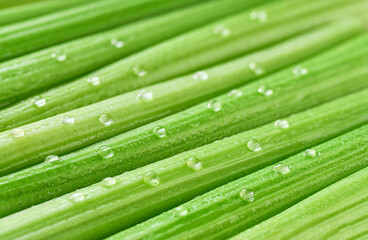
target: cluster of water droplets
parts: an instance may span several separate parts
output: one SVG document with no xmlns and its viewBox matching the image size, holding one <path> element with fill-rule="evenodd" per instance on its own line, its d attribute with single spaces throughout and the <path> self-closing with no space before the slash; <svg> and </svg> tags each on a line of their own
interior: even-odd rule
<svg viewBox="0 0 368 240">
<path fill-rule="evenodd" d="M 218 35 L 222 37 L 226 37 L 230 35 L 231 34 L 231 30 L 225 26 L 221 24 L 217 25 L 213 28 L 213 33 L 216 35 Z"/>
</svg>

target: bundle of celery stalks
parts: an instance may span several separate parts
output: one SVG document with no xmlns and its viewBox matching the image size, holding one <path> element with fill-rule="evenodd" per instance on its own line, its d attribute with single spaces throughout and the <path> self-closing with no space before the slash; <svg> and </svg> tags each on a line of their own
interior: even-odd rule
<svg viewBox="0 0 368 240">
<path fill-rule="evenodd" d="M 368 239 L 368 0 L 87 0 L 0 0 L 0 239 L 48 240 L 61 239 L 157 240 L 208 239 L 255 240 L 282 239 L 331 240 Z"/>
</svg>

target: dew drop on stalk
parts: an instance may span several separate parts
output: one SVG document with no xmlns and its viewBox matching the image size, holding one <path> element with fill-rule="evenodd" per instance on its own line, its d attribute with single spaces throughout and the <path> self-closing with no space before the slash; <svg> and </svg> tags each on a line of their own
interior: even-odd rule
<svg viewBox="0 0 368 240">
<path fill-rule="evenodd" d="M 239 196 L 244 200 L 248 202 L 253 202 L 255 199 L 254 192 L 248 189 L 244 189 L 240 191 Z"/>
<path fill-rule="evenodd" d="M 166 129 L 163 127 L 157 126 L 159 127 L 155 127 L 153 130 L 153 132 L 157 137 L 161 138 L 164 138 L 166 135 Z"/>
<path fill-rule="evenodd" d="M 147 172 L 149 173 L 145 174 L 143 178 L 145 183 L 152 186 L 156 186 L 160 184 L 159 178 L 157 174 L 153 172 Z"/>
<path fill-rule="evenodd" d="M 250 13 L 249 17 L 251 20 L 258 21 L 262 23 L 266 22 L 268 19 L 268 15 L 266 11 L 262 10 L 254 10 Z"/>
<path fill-rule="evenodd" d="M 55 155 L 50 155 L 45 158 L 45 163 L 51 163 L 59 160 L 60 159 L 59 156 Z"/>
<path fill-rule="evenodd" d="M 176 217 L 183 217 L 187 215 L 188 214 L 188 210 L 184 207 L 182 206 L 178 206 L 180 207 L 175 208 L 172 213 L 173 213 L 173 216 Z"/>
<path fill-rule="evenodd" d="M 247 145 L 248 149 L 254 152 L 257 152 L 261 150 L 262 148 L 259 142 L 255 140 L 252 140 L 248 141 Z"/>
<path fill-rule="evenodd" d="M 276 120 L 274 124 L 274 125 L 276 128 L 285 129 L 289 128 L 289 123 L 285 120 Z"/>
<path fill-rule="evenodd" d="M 101 123 L 106 126 L 111 126 L 113 124 L 113 120 L 112 119 L 109 115 L 105 114 L 102 114 L 99 119 L 100 123 Z"/>
<path fill-rule="evenodd" d="M 243 95 L 242 91 L 235 89 L 233 90 L 231 90 L 228 95 L 228 96 L 235 97 L 241 97 Z"/>
<path fill-rule="evenodd" d="M 19 138 L 24 136 L 25 134 L 23 129 L 18 128 L 10 130 L 9 134 L 10 134 L 11 137 L 15 138 Z"/>
<path fill-rule="evenodd" d="M 312 158 L 317 156 L 317 154 L 315 150 L 313 149 L 308 149 L 306 150 L 305 150 L 303 154 L 304 156 Z"/>
<path fill-rule="evenodd" d="M 84 194 L 79 192 L 75 192 L 77 193 L 74 193 L 69 196 L 69 200 L 73 202 L 83 202 L 85 198 Z"/>
<path fill-rule="evenodd" d="M 216 26 L 215 26 L 213 30 L 214 34 L 219 35 L 223 37 L 226 37 L 230 35 L 231 31 L 230 29 L 221 24 Z"/>
<path fill-rule="evenodd" d="M 208 102 L 207 107 L 208 108 L 214 111 L 215 112 L 219 112 L 221 109 L 221 103 L 219 101 L 215 100 L 212 100 Z"/>
<path fill-rule="evenodd" d="M 102 185 L 108 187 L 115 185 L 117 181 L 115 180 L 117 179 L 110 177 L 108 177 L 102 180 Z"/>
<path fill-rule="evenodd" d="M 138 77 L 142 77 L 146 76 L 147 72 L 140 66 L 134 66 L 132 69 L 134 74 L 138 76 Z"/>
<path fill-rule="evenodd" d="M 76 122 L 75 121 L 74 117 L 70 116 L 64 116 L 63 118 L 62 116 L 61 122 L 64 124 L 68 125 L 72 125 Z"/>
<path fill-rule="evenodd" d="M 87 79 L 88 84 L 90 84 L 92 86 L 98 86 L 100 84 L 100 80 L 98 76 L 92 76 Z"/>
<path fill-rule="evenodd" d="M 302 76 L 308 74 L 308 69 L 301 66 L 296 66 L 292 71 L 295 76 Z"/>
<path fill-rule="evenodd" d="M 248 65 L 249 69 L 256 75 L 260 75 L 264 73 L 265 71 L 259 64 L 254 62 L 250 62 Z"/>
<path fill-rule="evenodd" d="M 114 38 L 111 40 L 111 44 L 117 48 L 122 48 L 124 46 L 124 42 L 117 39 L 118 38 Z"/>
<path fill-rule="evenodd" d="M 277 173 L 284 174 L 286 174 L 290 172 L 290 170 L 289 166 L 286 165 L 282 163 L 278 164 L 273 166 L 273 171 Z"/>
<path fill-rule="evenodd" d="M 37 107 L 42 107 L 46 105 L 46 100 L 40 96 L 35 96 L 32 100 L 33 105 Z"/>
<path fill-rule="evenodd" d="M 105 159 L 110 158 L 114 156 L 114 153 L 111 147 L 107 146 L 103 146 L 99 148 L 98 149 L 97 151 L 100 156 Z"/>
<path fill-rule="evenodd" d="M 202 163 L 199 161 L 200 160 L 194 157 L 192 157 L 188 159 L 187 162 L 186 161 L 188 167 L 196 171 L 198 171 L 202 169 Z"/>
<path fill-rule="evenodd" d="M 137 98 L 140 100 L 148 101 L 153 99 L 153 93 L 149 91 L 143 90 L 142 90 L 138 92 Z"/>
<path fill-rule="evenodd" d="M 62 62 L 66 60 L 67 59 L 67 55 L 63 53 L 57 53 L 55 52 L 51 54 L 51 57 L 55 59 L 59 62 Z"/>
<path fill-rule="evenodd" d="M 199 71 L 195 73 L 194 72 L 193 79 L 196 80 L 207 80 L 208 78 L 208 74 L 204 71 Z"/>
<path fill-rule="evenodd" d="M 259 86 L 258 93 L 259 93 L 265 96 L 271 96 L 273 94 L 273 90 L 269 88 L 268 88 L 265 86 L 261 86 L 260 88 Z"/>
</svg>

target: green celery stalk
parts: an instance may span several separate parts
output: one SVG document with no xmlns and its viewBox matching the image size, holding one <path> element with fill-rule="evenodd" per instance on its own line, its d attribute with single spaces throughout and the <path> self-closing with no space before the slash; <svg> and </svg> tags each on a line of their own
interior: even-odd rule
<svg viewBox="0 0 368 240">
<path fill-rule="evenodd" d="M 15 6 L 19 6 L 20 5 L 32 3 L 43 1 L 44 0 L 15 0 L 17 1 L 11 0 L 3 0 L 1 1 L 0 2 L 0 8 L 7 8 Z"/>
<path fill-rule="evenodd" d="M 58 115 L 14 129 L 0 133 L 0 150 L 3 156 L 0 160 L 0 174 L 5 175 L 43 161 L 49 155 L 60 155 L 122 133 L 126 131 L 189 107 L 222 92 L 261 75 L 266 71 L 271 72 L 326 49 L 361 32 L 362 26 L 359 22 L 344 20 L 318 28 L 270 48 L 219 66 L 206 72 L 201 72 L 148 88 L 135 91 Z M 229 79 L 224 83 L 225 78 Z"/>
<path fill-rule="evenodd" d="M 184 111 L 99 143 L 61 157 L 56 156 L 49 158 L 47 162 L 0 178 L 1 191 L 0 196 L 0 217 L 100 181 L 106 177 L 114 176 L 176 154 L 261 125 L 296 112 L 309 108 L 368 86 L 367 79 L 368 70 L 364 64 L 368 57 L 366 45 L 368 41 L 368 35 L 364 34 L 321 55 L 293 66 L 255 82 L 232 91 L 209 102 L 203 103 Z M 340 127 L 332 131 L 345 129 Z M 361 114 L 366 114 L 363 109 Z"/>
<path fill-rule="evenodd" d="M 12 7 L 0 10 L 0 26 L 14 23 L 26 20 L 32 18 L 58 11 L 77 6 L 91 1 L 85 0 L 66 0 L 62 1 L 52 0 L 48 0 L 46 1 L 37 1 L 33 3 L 17 6 Z"/>
<path fill-rule="evenodd" d="M 285 129 L 285 124 L 272 123 L 228 138 L 113 178 L 108 178 L 99 183 L 0 219 L 0 237 L 4 239 L 24 238 L 29 239 L 100 239 L 135 224 L 146 217 L 151 217 L 166 208 L 191 198 L 200 192 L 246 174 L 304 148 L 326 140 L 368 122 L 368 108 L 367 89 L 292 116 L 286 119 L 289 127 Z M 345 143 L 341 148 L 341 138 L 315 148 L 316 156 L 308 152 L 308 157 L 301 154 L 281 163 L 290 167 L 287 177 L 269 167 L 218 188 L 187 203 L 172 211 L 163 214 L 116 236 L 116 239 L 166 239 L 170 237 L 196 239 L 223 239 L 253 223 L 259 222 L 267 216 L 277 212 L 301 198 L 368 165 L 368 161 L 356 161 L 365 157 L 368 147 L 368 126 L 359 131 L 342 138 Z M 255 202 L 248 203 L 240 198 L 239 193 L 245 188 L 254 191 Z M 328 166 L 329 171 L 320 171 Z"/>
<path fill-rule="evenodd" d="M 355 239 L 366 236 L 368 232 L 368 227 L 367 223 L 368 217 L 368 191 L 366 187 L 368 180 L 368 167 L 353 174 L 326 188 L 275 216 L 263 222 L 232 238 L 232 240 L 249 239 L 291 239 Z M 367 158 L 362 158 L 359 160 L 367 162 Z M 344 147 L 347 155 L 350 151 Z"/>
<path fill-rule="evenodd" d="M 368 151 L 368 124 L 364 127 L 327 142 L 270 166 L 213 190 L 173 209 L 108 239 L 203 239 L 226 239 L 270 217 L 291 206 L 306 197 L 363 168 L 368 166 L 368 162 L 365 157 Z M 297 130 L 289 129 L 276 130 L 273 124 L 240 135 L 228 141 L 229 148 L 226 157 L 221 162 L 228 161 L 227 165 L 233 167 L 224 167 L 220 169 L 208 163 L 208 167 L 212 167 L 212 177 L 217 178 L 225 172 L 238 173 L 243 172 L 260 164 L 266 164 L 265 157 L 279 151 L 285 151 L 284 148 L 291 148 L 310 138 L 309 132 L 313 131 L 321 142 L 327 139 L 323 136 L 324 132 L 321 127 L 338 128 L 335 114 L 323 119 L 332 122 L 334 126 L 320 125 L 311 122 L 317 114 L 313 109 L 308 112 L 314 116 L 309 118 L 307 114 L 301 114 L 290 117 L 287 122 L 291 125 L 304 121 L 303 127 Z M 245 157 L 246 153 L 245 146 L 250 139 L 259 139 L 262 148 L 259 152 L 265 151 L 262 157 L 253 158 Z M 329 103 L 319 108 L 331 113 L 331 107 L 338 108 L 337 112 L 343 110 L 340 105 Z M 313 237 L 308 238 L 314 231 L 310 231 L 305 235 L 295 239 L 318 239 Z M 288 224 L 283 227 L 292 231 L 296 230 L 292 224 Z M 354 96 L 360 98 L 368 93 L 368 89 Z M 345 101 L 337 100 L 340 104 L 344 104 L 353 98 L 346 97 Z M 294 139 L 288 131 L 298 132 Z M 220 144 L 213 144 L 212 149 L 224 146 Z M 244 148 L 234 154 L 230 153 L 237 148 Z M 275 239 L 272 234 L 264 239 Z M 237 239 L 249 239 L 248 237 L 241 236 Z M 207 158 L 203 163 L 203 169 L 207 162 Z M 359 98 L 353 97 L 355 101 L 359 102 Z M 213 157 L 209 162 L 218 160 Z M 252 149 L 248 143 L 248 152 Z M 291 144 L 292 139 L 297 143 Z M 274 135 L 270 133 L 279 131 Z M 250 239 L 262 239 L 254 237 Z M 281 239 L 292 239 L 288 237 Z"/>
<path fill-rule="evenodd" d="M 0 83 L 0 108 L 10 104 L 42 90 L 56 85 L 89 72 L 110 63 L 164 40 L 212 21 L 232 13 L 239 11 L 244 8 L 254 5 L 255 1 L 227 0 L 207 2 L 146 19 L 100 33 L 95 34 L 49 48 L 12 60 L 0 64 L 0 70 L 3 79 Z M 26 119 L 31 116 L 43 116 L 39 113 L 49 112 L 50 99 L 48 97 L 46 106 L 42 109 L 34 109 L 31 104 L 31 108 L 22 112 L 28 115 L 23 117 Z M 58 53 L 66 58 L 59 59 L 51 57 L 53 53 Z M 65 98 L 65 92 L 62 100 L 63 104 L 58 103 L 59 108 L 61 105 L 68 106 L 65 102 L 71 100 Z M 91 92 L 95 89 L 88 86 L 80 86 L 83 88 L 88 88 Z M 17 115 L 11 109 L 12 113 L 11 116 Z M 96 82 L 91 82 L 92 86 Z M 171 24 L 175 25 L 174 29 Z M 33 108 L 33 112 L 29 111 Z M 13 125 L 8 123 L 6 125 Z M 85 83 L 86 79 L 82 82 Z"/>
<path fill-rule="evenodd" d="M 92 33 L 110 28 L 135 20 L 185 5 L 197 1 L 191 0 L 173 0 L 169 1 L 163 0 L 137 0 L 133 1 L 117 0 L 107 0 L 105 1 L 93 1 L 92 3 L 79 6 L 50 14 L 19 23 L 17 23 L 0 28 L 0 61 L 7 60 L 40 49 Z"/>
<path fill-rule="evenodd" d="M 265 23 L 249 19 L 254 10 L 248 11 L 233 17 L 216 22 L 187 34 L 182 35 L 139 53 L 79 79 L 71 83 L 39 94 L 47 103 L 41 108 L 35 108 L 32 103 L 33 97 L 5 110 L 0 113 L 3 117 L 0 124 L 0 131 L 16 127 L 80 107 L 138 88 L 165 80 L 234 58 L 301 33 L 332 19 L 341 17 L 342 13 L 351 13 L 365 9 L 360 0 L 352 3 L 331 1 L 292 1 L 277 2 L 263 7 L 271 18 Z M 91 46 L 80 50 L 81 43 L 76 43 L 76 54 L 67 47 L 62 48 L 68 58 L 61 63 L 49 58 L 53 51 L 43 52 L 40 61 L 47 61 L 47 64 L 36 61 L 30 61 L 25 59 L 38 59 L 38 57 L 30 55 L 21 61 L 22 65 L 10 62 L 0 66 L 4 71 L 4 77 L 12 80 L 0 83 L 0 105 L 5 106 L 21 98 L 26 97 L 43 89 L 55 85 L 88 67 L 97 59 L 105 52 L 98 52 L 90 58 L 91 49 L 100 49 L 116 52 L 116 49 L 111 49 L 110 41 L 115 35 L 111 34 L 105 42 L 101 41 L 98 48 Z M 214 34 L 214 30 L 226 25 L 223 31 L 225 36 Z M 150 26 L 149 29 L 154 29 L 152 34 L 156 36 L 157 28 Z M 130 46 L 137 46 L 133 38 Z M 172 28 L 166 22 L 166 28 Z M 128 50 L 129 43 L 128 41 L 125 46 Z M 31 77 L 33 84 L 28 84 Z M 28 64 L 23 66 L 24 62 L 32 62 Z M 129 38 L 123 35 L 120 39 Z M 232 3 L 231 7 L 239 6 Z M 9 65 L 16 66 L 9 69 Z M 143 33 L 150 32 L 146 29 Z M 367 6 L 368 2 L 362 2 Z M 242 1 L 244 5 L 247 1 Z M 145 37 L 141 42 L 145 42 Z M 182 18 L 191 18 L 187 16 Z"/>
</svg>

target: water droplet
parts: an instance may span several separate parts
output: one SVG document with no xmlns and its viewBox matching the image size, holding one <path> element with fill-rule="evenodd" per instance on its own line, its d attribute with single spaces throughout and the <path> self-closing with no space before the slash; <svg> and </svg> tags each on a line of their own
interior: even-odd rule
<svg viewBox="0 0 368 240">
<path fill-rule="evenodd" d="M 98 153 L 101 157 L 106 159 L 109 158 L 113 157 L 114 155 L 114 153 L 111 147 L 107 146 L 103 146 L 99 148 L 98 149 L 97 151 Z"/>
<path fill-rule="evenodd" d="M 100 84 L 100 80 L 98 76 L 91 76 L 93 77 L 89 77 L 87 80 L 88 83 L 93 86 L 98 86 Z"/>
<path fill-rule="evenodd" d="M 50 155 L 45 158 L 45 163 L 51 163 L 59 160 L 60 159 L 59 156 L 55 155 Z"/>
<path fill-rule="evenodd" d="M 207 107 L 215 112 L 217 112 L 221 110 L 221 103 L 218 101 L 216 100 L 212 100 L 208 102 Z"/>
<path fill-rule="evenodd" d="M 262 148 L 260 144 L 260 143 L 255 140 L 250 140 L 247 144 L 248 149 L 254 152 L 260 151 Z"/>
<path fill-rule="evenodd" d="M 287 121 L 285 120 L 276 120 L 274 124 L 275 127 L 277 128 L 284 129 L 289 128 L 289 125 Z"/>
<path fill-rule="evenodd" d="M 273 167 L 273 171 L 277 173 L 286 174 L 290 172 L 290 170 L 288 166 L 284 164 L 280 163 L 282 164 L 278 164 L 274 166 Z"/>
<path fill-rule="evenodd" d="M 61 120 L 62 123 L 65 124 L 71 125 L 75 123 L 75 121 L 74 117 L 70 116 L 64 116 Z"/>
<path fill-rule="evenodd" d="M 9 134 L 11 134 L 9 135 L 15 138 L 19 138 L 24 136 L 25 134 L 23 130 L 19 128 L 15 129 L 10 130 Z"/>
<path fill-rule="evenodd" d="M 63 53 L 57 53 L 55 52 L 51 54 L 51 57 L 56 59 L 58 62 L 62 62 L 66 60 L 67 59 L 67 55 Z"/>
<path fill-rule="evenodd" d="M 156 186 L 159 185 L 160 181 L 159 183 L 159 178 L 157 174 L 152 172 L 148 172 L 148 173 L 144 175 L 144 182 L 152 186 Z"/>
<path fill-rule="evenodd" d="M 308 74 L 308 69 L 304 68 L 300 66 L 296 66 L 292 71 L 295 76 L 302 76 Z"/>
<path fill-rule="evenodd" d="M 192 157 L 188 159 L 187 162 L 186 161 L 188 167 L 196 171 L 198 171 L 202 169 L 202 163 L 196 158 L 194 157 Z"/>
<path fill-rule="evenodd" d="M 83 193 L 75 192 L 77 193 L 74 193 L 69 196 L 69 200 L 73 202 L 83 202 L 85 198 L 85 197 Z"/>
<path fill-rule="evenodd" d="M 114 37 L 111 41 L 111 44 L 117 48 L 122 48 L 124 46 L 124 42 L 119 40 L 115 38 Z"/>
<path fill-rule="evenodd" d="M 107 126 L 111 126 L 113 124 L 113 120 L 112 119 L 109 115 L 105 114 L 104 114 L 100 116 L 99 120 L 103 125 Z"/>
<path fill-rule="evenodd" d="M 265 96 L 271 96 L 273 94 L 273 90 L 269 88 L 268 88 L 265 86 L 261 86 L 260 88 L 259 86 L 258 92 L 264 95 Z"/>
<path fill-rule="evenodd" d="M 139 66 L 134 66 L 133 68 L 133 72 L 139 77 L 144 77 L 147 73 L 146 71 Z"/>
<path fill-rule="evenodd" d="M 248 202 L 253 202 L 255 198 L 254 196 L 254 192 L 250 190 L 246 189 L 243 189 L 239 194 L 242 199 Z"/>
<path fill-rule="evenodd" d="M 39 96 L 35 96 L 32 101 L 33 105 L 37 107 L 42 107 L 46 105 L 46 100 L 43 98 Z"/>
<path fill-rule="evenodd" d="M 242 91 L 235 89 L 231 91 L 230 92 L 228 95 L 228 96 L 235 97 L 241 97 L 243 95 Z"/>
<path fill-rule="evenodd" d="M 102 185 L 108 187 L 115 185 L 117 181 L 115 180 L 117 179 L 110 177 L 108 177 L 102 180 Z"/>
<path fill-rule="evenodd" d="M 249 18 L 252 20 L 256 20 L 262 23 L 266 22 L 268 18 L 268 15 L 266 11 L 262 10 L 254 10 L 250 13 Z"/>
<path fill-rule="evenodd" d="M 220 24 L 220 25 L 215 26 L 213 30 L 214 34 L 219 35 L 223 37 L 226 37 L 230 35 L 231 31 L 231 30 L 223 25 Z"/>
<path fill-rule="evenodd" d="M 199 71 L 195 73 L 194 72 L 193 79 L 196 80 L 207 80 L 208 78 L 208 74 L 204 71 Z"/>
<path fill-rule="evenodd" d="M 251 71 L 255 73 L 253 74 L 259 75 L 263 74 L 265 71 L 259 64 L 254 62 L 250 62 L 248 66 Z"/>
<path fill-rule="evenodd" d="M 308 149 L 304 151 L 303 155 L 307 157 L 311 157 L 312 158 L 317 156 L 317 154 L 315 150 L 313 149 Z"/>
<path fill-rule="evenodd" d="M 143 90 L 142 90 L 138 92 L 137 98 L 141 100 L 148 101 L 153 99 L 153 93 L 149 91 Z"/>
<path fill-rule="evenodd" d="M 187 215 L 188 214 L 188 210 L 184 207 L 180 206 L 176 208 L 173 211 L 173 216 L 178 217 L 183 217 Z"/>
<path fill-rule="evenodd" d="M 166 129 L 162 127 L 158 126 L 159 127 L 155 127 L 153 130 L 153 133 L 160 138 L 162 138 L 166 136 Z"/>
</svg>

